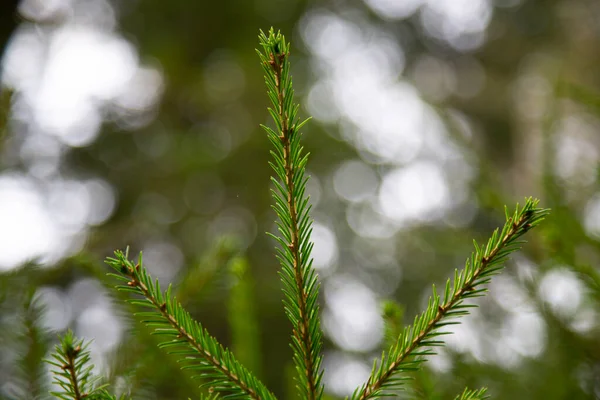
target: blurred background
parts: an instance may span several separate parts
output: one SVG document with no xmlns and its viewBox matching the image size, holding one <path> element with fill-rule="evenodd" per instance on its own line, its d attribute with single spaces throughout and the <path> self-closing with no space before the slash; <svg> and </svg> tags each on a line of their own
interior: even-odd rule
<svg viewBox="0 0 600 400">
<path fill-rule="evenodd" d="M 344 397 L 367 378 L 373 361 L 386 345 L 381 305 L 385 299 L 399 302 L 406 325 L 425 305 L 433 283 L 443 283 L 472 251 L 472 238 L 482 242 L 504 221 L 503 207 L 535 195 L 553 211 L 549 219 L 525 237 L 529 242 L 490 285 L 490 293 L 460 326 L 400 398 L 450 399 L 468 386 L 488 386 L 494 399 L 600 399 L 600 339 L 599 332 L 600 190 L 597 167 L 600 156 L 600 2 L 593 0 L 246 0 L 242 1 L 24 0 L 0 2 L 0 84 L 0 398 L 30 399 L 48 391 L 47 367 L 39 363 L 67 327 L 83 338 L 94 339 L 91 349 L 96 368 L 121 394 L 130 391 L 135 399 L 199 398 L 201 391 L 173 359 L 155 348 L 155 338 L 131 317 L 131 310 L 114 291 L 103 258 L 129 245 L 133 255 L 142 250 L 148 270 L 166 284 L 173 283 L 179 300 L 281 398 L 294 398 L 289 323 L 284 315 L 273 242 L 264 233 L 274 230 L 275 215 L 269 206 L 269 144 L 259 124 L 268 122 L 264 81 L 256 52 L 258 30 L 275 26 L 292 42 L 292 73 L 302 116 L 314 117 L 304 130 L 314 222 L 314 260 L 322 282 L 322 325 L 325 335 L 324 381 L 330 398 Z"/>
</svg>

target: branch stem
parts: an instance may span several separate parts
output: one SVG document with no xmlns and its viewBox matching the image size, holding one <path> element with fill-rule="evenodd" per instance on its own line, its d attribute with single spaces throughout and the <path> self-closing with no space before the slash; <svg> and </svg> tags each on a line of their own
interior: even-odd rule
<svg viewBox="0 0 600 400">
<path fill-rule="evenodd" d="M 88 396 L 81 393 L 77 377 L 75 363 L 77 356 L 81 350 L 79 346 L 75 348 L 68 349 L 67 354 L 67 359 L 68 363 L 62 367 L 68 371 L 71 383 L 73 389 L 74 395 L 75 400 L 79 400 L 83 399 Z"/>
</svg>

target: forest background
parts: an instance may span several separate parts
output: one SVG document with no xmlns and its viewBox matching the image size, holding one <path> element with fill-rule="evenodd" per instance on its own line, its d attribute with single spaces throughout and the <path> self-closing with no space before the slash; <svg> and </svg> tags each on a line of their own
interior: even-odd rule
<svg viewBox="0 0 600 400">
<path fill-rule="evenodd" d="M 199 395 L 197 384 L 154 346 L 155 340 L 130 320 L 113 295 L 102 259 L 124 245 L 143 252 L 146 266 L 164 283 L 174 282 L 178 298 L 220 341 L 243 353 L 239 357 L 279 396 L 291 399 L 291 351 L 273 242 L 263 232 L 273 231 L 275 216 L 269 205 L 269 144 L 259 124 L 268 122 L 263 76 L 256 54 L 258 29 L 280 28 L 292 43 L 292 72 L 302 116 L 314 116 L 304 130 L 306 148 L 310 151 L 308 190 L 314 205 L 315 266 L 322 282 L 322 324 L 325 335 L 324 380 L 328 396 L 344 397 L 365 379 L 385 340 L 381 302 L 390 298 L 404 305 L 405 323 L 423 308 L 433 282 L 442 283 L 471 254 L 473 237 L 481 242 L 504 220 L 503 207 L 531 195 L 553 210 L 551 216 L 526 238 L 529 242 L 490 287 L 490 296 L 448 336 L 448 343 L 417 377 L 413 389 L 425 399 L 452 398 L 465 387 L 488 386 L 494 399 L 600 398 L 599 283 L 597 268 L 600 257 L 600 198 L 598 178 L 600 151 L 600 3 L 592 0 L 425 0 L 303 1 L 297 0 L 191 1 L 26 0 L 0 3 L 0 24 L 2 100 L 0 155 L 0 397 L 23 389 L 17 362 L 29 347 L 26 325 L 37 317 L 50 333 L 49 342 L 41 339 L 23 365 L 34 367 L 58 334 L 70 326 L 79 337 L 92 339 L 93 362 L 121 387 L 135 387 L 138 398 L 181 399 Z M 46 307 L 41 317 L 26 313 L 33 297 Z"/>
</svg>

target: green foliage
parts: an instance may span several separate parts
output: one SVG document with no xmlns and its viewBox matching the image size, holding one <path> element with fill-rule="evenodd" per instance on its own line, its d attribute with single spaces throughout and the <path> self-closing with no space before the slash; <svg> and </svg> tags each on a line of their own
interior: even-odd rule
<svg viewBox="0 0 600 400">
<path fill-rule="evenodd" d="M 217 393 L 212 393 L 210 394 L 202 395 L 200 399 L 201 400 L 215 400 L 219 398 L 219 397 Z"/>
<path fill-rule="evenodd" d="M 487 390 L 488 389 L 484 388 L 477 390 L 471 390 L 467 388 L 466 387 L 462 394 L 456 397 L 455 400 L 481 400 L 489 398 L 490 397 L 486 395 Z"/>
<path fill-rule="evenodd" d="M 194 371 L 181 370 L 176 355 L 167 354 L 157 347 L 162 338 L 152 334 L 154 329 L 139 322 L 144 318 L 134 316 L 137 306 L 126 303 L 129 294 L 113 290 L 114 279 L 108 277 L 106 284 L 118 303 L 125 303 L 121 312 L 125 319 L 132 319 L 129 333 L 108 358 L 110 362 L 108 382 L 113 386 L 119 382 L 130 393 L 135 394 L 136 399 L 153 398 L 156 393 L 166 391 L 174 398 L 182 398 L 189 395 L 195 398 L 204 394 L 203 389 L 198 387 L 198 380 L 193 378 Z M 240 250 L 238 245 L 229 236 L 217 239 L 198 261 L 191 264 L 181 275 L 181 281 L 174 289 L 174 294 L 178 301 L 191 313 L 205 306 L 206 299 L 212 293 L 225 289 L 230 281 L 235 278 L 231 267 L 240 256 L 236 256 Z M 247 364 L 243 354 L 237 353 L 234 341 L 231 346 L 235 354 L 254 372 L 258 371 L 253 364 Z M 237 288 L 233 285 L 231 298 Z"/>
<path fill-rule="evenodd" d="M 0 349 L 16 349 L 17 355 L 16 359 L 12 360 L 0 356 L 0 370 L 4 367 L 10 368 L 11 373 L 9 379 L 4 379 L 7 389 L 6 394 L 9 399 L 44 399 L 48 393 L 47 376 L 44 360 L 50 348 L 50 335 L 42 325 L 42 320 L 45 309 L 36 295 L 35 287 L 30 284 L 35 281 L 35 277 L 41 271 L 30 263 L 7 274 L 0 282 Z"/>
<path fill-rule="evenodd" d="M 276 176 L 271 177 L 273 208 L 278 218 L 277 232 L 269 235 L 277 241 L 276 256 L 281 265 L 280 275 L 283 287 L 285 312 L 292 325 L 291 345 L 296 373 L 296 385 L 301 399 L 314 400 L 323 398 L 322 339 L 319 317 L 319 283 L 312 265 L 312 233 L 311 206 L 306 191 L 308 153 L 303 150 L 300 130 L 307 121 L 298 119 L 299 105 L 295 103 L 289 64 L 290 46 L 281 33 L 271 30 L 266 34 L 261 31 L 259 38 L 262 51 L 258 51 L 271 104 L 268 110 L 276 128 L 263 127 L 272 146 L 270 164 Z M 144 266 L 141 253 L 137 261 L 130 260 L 126 252 L 117 251 L 107 262 L 116 272 L 110 275 L 122 282 L 117 288 L 133 307 L 146 309 L 135 313 L 152 333 L 160 338 L 158 347 L 177 357 L 182 369 L 193 373 L 207 391 L 199 397 L 212 400 L 218 398 L 275 399 L 275 395 L 256 377 L 260 365 L 258 331 L 253 307 L 253 285 L 245 259 L 227 248 L 213 257 L 213 269 L 207 274 L 199 269 L 188 270 L 188 283 L 179 287 L 179 294 L 187 299 L 192 298 L 193 280 L 205 285 L 216 276 L 216 272 L 228 271 L 235 279 L 230 295 L 229 314 L 234 349 L 240 354 L 240 360 L 216 340 L 175 298 L 171 284 L 164 293 L 158 281 L 152 278 Z M 510 213 L 506 209 L 506 221 L 502 229 L 494 231 L 487 243 L 481 246 L 475 242 L 475 250 L 467 260 L 465 268 L 454 272 L 454 278 L 447 281 L 443 295 L 438 295 L 435 285 L 426 310 L 416 316 L 412 325 L 403 325 L 404 308 L 393 302 L 386 303 L 382 309 L 389 349 L 375 362 L 369 379 L 353 393 L 352 399 L 372 399 L 396 395 L 421 367 L 427 356 L 435 354 L 433 348 L 443 345 L 442 336 L 448 333 L 446 327 L 457 323 L 476 304 L 466 301 L 484 295 L 491 278 L 500 272 L 508 256 L 520 248 L 523 235 L 540 223 L 548 213 L 548 209 L 538 208 L 538 200 L 530 198 Z M 54 382 L 61 390 L 51 394 L 61 399 L 117 399 L 99 384 L 99 378 L 93 376 L 88 345 L 68 331 L 48 362 L 53 366 Z M 29 332 L 37 338 L 39 314 L 35 308 L 27 307 L 33 313 L 27 317 Z M 486 399 L 486 389 L 465 390 L 456 399 Z M 229 264 L 229 269 L 221 268 L 222 264 Z M 243 365 L 243 360 L 253 371 Z"/>
<path fill-rule="evenodd" d="M 206 381 L 205 385 L 216 391 L 229 393 L 235 397 L 244 397 L 256 399 L 271 399 L 275 397 L 264 387 L 264 385 L 239 363 L 229 350 L 224 348 L 196 321 L 182 307 L 171 294 L 171 285 L 163 294 L 158 280 L 154 281 L 143 266 L 141 254 L 136 263 L 131 262 L 123 252 L 116 251 L 115 258 L 110 258 L 106 261 L 119 273 L 112 275 L 125 283 L 117 289 L 144 297 L 129 299 L 130 303 L 150 310 L 151 311 L 137 313 L 146 325 L 153 328 L 155 334 L 160 335 L 163 340 L 159 346 L 171 353 L 178 354 L 183 368 L 192 370 L 201 378 Z"/>
<path fill-rule="evenodd" d="M 395 343 L 399 335 L 401 334 L 403 325 L 404 309 L 402 305 L 392 300 L 387 300 L 382 305 L 382 316 L 384 323 L 384 338 L 386 345 L 390 346 Z"/>
<path fill-rule="evenodd" d="M 300 143 L 301 136 L 300 129 L 308 120 L 300 121 L 298 115 L 299 105 L 294 103 L 294 92 L 289 71 L 289 45 L 281 33 L 275 33 L 272 28 L 267 37 L 262 31 L 259 37 L 263 52 L 258 52 L 265 75 L 268 96 L 273 106 L 268 110 L 276 126 L 276 130 L 263 126 L 273 147 L 271 153 L 273 160 L 270 164 L 276 175 L 271 180 L 275 188 L 271 190 L 275 203 L 273 207 L 279 219 L 277 223 L 280 236 L 270 234 L 280 245 L 277 249 L 277 257 L 282 267 L 280 274 L 285 295 L 284 305 L 286 313 L 293 326 L 292 343 L 299 387 L 303 398 L 312 400 L 321 398 L 323 391 L 321 365 L 322 360 L 321 351 L 322 335 L 319 322 L 318 294 L 319 290 L 316 273 L 312 267 L 311 251 L 314 244 L 309 240 L 313 225 L 309 214 L 311 208 L 308 197 L 305 192 L 308 178 L 304 176 L 308 157 Z"/>
<path fill-rule="evenodd" d="M 477 306 L 464 301 L 468 299 L 482 296 L 486 290 L 484 286 L 503 268 L 503 264 L 511 253 L 519 249 L 523 241 L 519 240 L 521 236 L 541 222 L 549 210 L 537 208 L 538 200 L 529 198 L 521 209 L 517 206 L 512 216 L 506 209 L 506 223 L 500 232 L 497 228 L 485 246 L 480 246 L 474 241 L 475 250 L 467 261 L 464 270 L 455 270 L 453 282 L 448 278 L 443 297 L 439 296 L 435 287 L 424 312 L 416 316 L 413 325 L 405 327 L 396 342 L 373 368 L 371 375 L 366 383 L 353 394 L 353 399 L 361 399 L 377 398 L 388 394 L 392 391 L 400 389 L 406 379 L 405 373 L 417 370 L 425 356 L 435 354 L 431 347 L 444 345 L 439 336 L 449 333 L 443 328 L 458 323 L 455 319 L 468 314 L 468 309 Z"/>
<path fill-rule="evenodd" d="M 256 307 L 255 308 L 256 300 L 254 294 L 254 284 L 247 259 L 241 256 L 232 259 L 229 265 L 233 281 L 231 286 L 228 304 L 228 318 L 231 331 L 231 347 L 232 351 L 249 370 L 253 371 L 255 375 L 260 376 L 261 372 L 260 329 L 257 322 Z"/>
<path fill-rule="evenodd" d="M 229 275 L 228 264 L 233 262 L 239 252 L 239 247 L 234 238 L 228 237 L 223 237 L 218 240 L 203 256 L 199 261 L 193 264 L 185 271 L 185 275 L 181 279 L 175 294 L 179 300 L 184 305 L 189 306 L 193 299 L 197 301 L 199 295 L 206 296 L 212 291 L 225 287 L 223 283 Z"/>
<path fill-rule="evenodd" d="M 61 338 L 61 343 L 55 347 L 55 351 L 52 355 L 52 359 L 46 361 L 56 368 L 53 369 L 54 377 L 53 383 L 61 387 L 62 391 L 58 392 L 50 392 L 55 396 L 61 399 L 67 400 L 96 399 L 115 399 L 104 391 L 102 386 L 97 385 L 98 378 L 93 376 L 92 372 L 93 366 L 90 361 L 90 354 L 87 349 L 90 343 L 84 344 L 82 340 L 77 340 L 70 330 Z"/>
<path fill-rule="evenodd" d="M 21 398 L 37 399 L 42 398 L 47 394 L 46 379 L 44 365 L 42 361 L 49 347 L 49 337 L 48 333 L 41 325 L 41 321 L 44 310 L 44 308 L 34 296 L 34 293 L 30 292 L 27 296 L 23 311 L 23 322 L 24 328 L 20 333 L 20 340 L 26 349 L 22 354 L 18 361 L 18 366 L 21 373 L 21 383 L 24 395 Z"/>
</svg>

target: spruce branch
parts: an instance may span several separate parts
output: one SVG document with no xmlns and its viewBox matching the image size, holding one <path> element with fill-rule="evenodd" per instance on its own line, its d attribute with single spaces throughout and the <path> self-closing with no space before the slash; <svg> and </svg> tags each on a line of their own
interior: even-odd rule
<svg viewBox="0 0 600 400">
<path fill-rule="evenodd" d="M 152 334 L 155 328 L 139 323 L 142 318 L 132 318 L 137 310 L 137 306 L 128 303 L 120 311 L 121 316 L 132 324 L 130 333 L 110 354 L 109 376 L 107 380 L 111 385 L 117 384 L 119 378 L 124 379 L 126 393 L 134 393 L 137 399 L 150 398 L 150 394 L 170 385 L 175 379 L 177 382 L 177 393 L 184 393 L 197 400 L 206 390 L 200 387 L 192 371 L 182 370 L 177 358 L 172 356 L 158 347 L 162 339 Z M 226 279 L 229 275 L 227 266 L 239 251 L 237 244 L 231 237 L 219 237 L 198 261 L 192 261 L 179 280 L 176 288 L 173 293 L 183 307 L 192 313 L 191 309 L 200 307 L 208 293 L 224 286 Z M 126 303 L 130 294 L 114 290 L 114 279 L 106 277 L 106 265 L 101 265 L 103 274 L 97 274 L 113 296 L 112 300 L 118 303 Z M 242 363 L 259 377 L 256 372 L 235 350 L 234 346 L 229 347 Z"/>
<path fill-rule="evenodd" d="M 519 249 L 524 242 L 518 238 L 537 225 L 548 213 L 548 209 L 537 208 L 539 200 L 528 198 L 521 209 L 518 204 L 515 211 L 511 216 L 506 209 L 506 222 L 501 231 L 495 230 L 486 245 L 481 247 L 474 241 L 475 250 L 467 261 L 464 270 L 455 270 L 453 283 L 448 278 L 443 299 L 438 295 L 435 286 L 433 286 L 433 295 L 429 300 L 427 310 L 416 316 L 413 325 L 405 327 L 396 342 L 374 367 L 367 382 L 355 391 L 352 398 L 362 400 L 384 396 L 394 390 L 400 389 L 406 377 L 404 373 L 418 370 L 425 357 L 436 353 L 431 349 L 444 343 L 437 338 L 448 333 L 443 327 L 459 323 L 454 319 L 468 314 L 468 309 L 476 306 L 471 304 L 463 304 L 466 299 L 483 296 L 486 291 L 485 285 L 503 268 L 503 264 L 511 253 Z"/>
<path fill-rule="evenodd" d="M 103 390 L 103 386 L 96 387 L 97 378 L 92 375 L 93 366 L 90 361 L 90 354 L 88 350 L 89 343 L 84 344 L 82 340 L 77 340 L 70 329 L 61 339 L 61 343 L 55 347 L 55 351 L 52 355 L 53 360 L 45 360 L 50 364 L 57 368 L 53 369 L 54 377 L 53 382 L 62 388 L 62 392 L 51 392 L 51 394 L 61 399 L 68 400 L 97 399 L 113 398 L 107 392 Z"/>
<path fill-rule="evenodd" d="M 308 197 L 305 193 L 307 179 L 304 174 L 308 157 L 300 143 L 301 136 L 300 129 L 308 120 L 300 121 L 297 116 L 299 105 L 294 103 L 294 92 L 290 75 L 289 52 L 289 45 L 282 34 L 271 29 L 267 35 L 261 31 L 259 37 L 263 52 L 257 51 L 265 73 L 265 80 L 272 105 L 268 110 L 274 121 L 277 131 L 263 125 L 269 139 L 273 146 L 271 153 L 273 160 L 270 164 L 276 175 L 270 178 L 274 187 L 271 192 L 275 202 L 273 207 L 279 219 L 277 223 L 280 236 L 270 234 L 280 245 L 277 249 L 277 257 L 282 267 L 280 273 L 283 284 L 285 311 L 293 326 L 292 345 L 299 386 L 303 397 L 308 400 L 320 399 L 323 391 L 321 365 L 322 360 L 321 351 L 322 334 L 319 321 L 317 276 L 312 266 L 311 252 L 313 245 L 310 240 L 312 222 L 309 215 L 311 208 Z"/>
<path fill-rule="evenodd" d="M 486 394 L 487 392 L 487 388 L 483 388 L 476 390 L 471 390 L 467 388 L 465 388 L 463 392 L 459 395 L 455 397 L 455 400 L 484 400 L 489 398 L 490 397 Z"/>
<path fill-rule="evenodd" d="M 131 262 L 123 252 L 117 251 L 114 258 L 108 258 L 107 262 L 120 274 L 109 274 L 127 283 L 116 287 L 119 290 L 132 293 L 143 297 L 128 300 L 132 304 L 152 310 L 135 314 L 144 318 L 143 322 L 148 326 L 154 328 L 154 333 L 167 339 L 158 346 L 180 356 L 183 369 L 189 369 L 198 373 L 197 377 L 207 380 L 203 386 L 210 386 L 214 391 L 227 393 L 231 396 L 255 399 L 276 399 L 265 386 L 237 361 L 233 354 L 216 341 L 176 300 L 171 294 L 171 285 L 163 294 L 158 281 L 154 281 L 143 266 L 141 253 L 137 263 Z"/>
<path fill-rule="evenodd" d="M 25 351 L 18 360 L 18 364 L 22 377 L 21 382 L 25 390 L 27 398 L 35 399 L 42 398 L 43 394 L 47 392 L 45 372 L 42 361 L 48 351 L 50 343 L 49 336 L 49 332 L 43 327 L 41 322 L 45 308 L 34 295 L 33 289 L 27 295 L 23 310 L 23 322 L 24 328 L 19 338 L 25 345 Z"/>
</svg>

